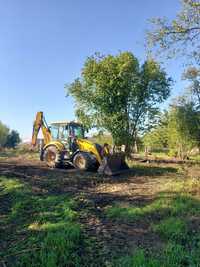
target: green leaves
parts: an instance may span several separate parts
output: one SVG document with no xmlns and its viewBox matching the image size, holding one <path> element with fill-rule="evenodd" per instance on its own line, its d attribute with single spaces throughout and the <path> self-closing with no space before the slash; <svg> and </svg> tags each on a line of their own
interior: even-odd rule
<svg viewBox="0 0 200 267">
<path fill-rule="evenodd" d="M 144 145 L 153 149 L 158 149 L 169 148 L 171 156 L 177 156 L 181 158 L 185 158 L 195 146 L 198 147 L 200 143 L 200 118 L 199 111 L 195 107 L 194 103 L 188 99 L 184 97 L 179 97 L 171 106 L 168 112 L 163 113 L 160 119 L 160 121 L 153 130 L 144 135 L 143 139 Z"/>
<path fill-rule="evenodd" d="M 184 99 L 181 101 L 179 101 L 179 103 L 171 108 L 169 115 L 168 129 L 169 135 L 169 147 L 172 149 L 177 149 L 177 152 L 178 156 L 182 158 L 196 145 L 198 146 L 200 137 L 199 134 L 199 125 L 200 119 L 199 114 L 194 108 L 194 106 L 192 102 L 188 102 L 187 104 Z"/>
<path fill-rule="evenodd" d="M 21 140 L 19 136 L 19 134 L 18 132 L 14 130 L 10 131 L 10 129 L 0 121 L 0 147 L 5 147 L 14 148 Z"/>
<path fill-rule="evenodd" d="M 199 45 L 200 37 L 200 4 L 198 0 L 182 0 L 182 6 L 175 19 L 171 21 L 165 18 L 155 18 L 151 20 L 151 29 L 147 33 L 147 41 L 150 49 L 155 48 L 157 49 L 158 53 L 163 53 L 169 58 L 173 58 L 177 55 L 187 57 L 187 60 L 192 61 L 199 63 L 200 61 Z"/>
<path fill-rule="evenodd" d="M 166 78 L 166 74 L 156 62 L 152 60 L 146 61 L 141 67 L 135 56 L 130 52 L 122 52 L 115 56 L 111 55 L 106 56 L 97 54 L 87 58 L 82 70 L 81 79 L 76 79 L 67 89 L 68 94 L 75 98 L 76 108 L 76 114 L 81 121 L 88 127 L 104 128 L 111 133 L 115 144 L 119 145 L 124 144 L 128 147 L 133 144 L 137 132 L 141 131 L 144 127 L 147 117 L 157 114 L 157 104 L 161 103 L 169 96 L 171 79 Z"/>
<path fill-rule="evenodd" d="M 0 121 L 0 147 L 5 145 L 9 131 L 9 128 Z"/>
<path fill-rule="evenodd" d="M 15 146 L 21 142 L 21 140 L 18 132 L 14 130 L 13 130 L 8 134 L 5 146 L 9 148 L 12 148 L 17 147 Z"/>
</svg>

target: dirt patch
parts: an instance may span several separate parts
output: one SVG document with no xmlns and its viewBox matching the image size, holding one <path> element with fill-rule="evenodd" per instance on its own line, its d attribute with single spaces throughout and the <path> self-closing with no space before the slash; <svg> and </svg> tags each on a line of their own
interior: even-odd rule
<svg viewBox="0 0 200 267">
<path fill-rule="evenodd" d="M 86 235 L 90 237 L 94 240 L 94 244 L 101 252 L 101 257 L 106 259 L 123 251 L 128 252 L 140 246 L 156 250 L 157 248 L 162 246 L 162 242 L 156 234 L 152 233 L 151 228 L 151 220 L 147 217 L 139 221 L 133 222 L 119 222 L 108 219 L 105 215 L 105 209 L 108 207 L 118 203 L 125 206 L 129 204 L 137 206 L 144 206 L 152 202 L 161 190 L 163 185 L 176 175 L 176 170 L 174 167 L 157 165 L 153 166 L 148 165 L 134 168 L 129 173 L 114 177 L 109 177 L 101 176 L 96 173 L 90 172 L 81 172 L 74 169 L 49 169 L 42 162 L 35 160 L 26 160 L 23 158 L 11 158 L 0 162 L 0 175 L 8 177 L 16 177 L 30 186 L 33 194 L 44 196 L 49 195 L 66 194 L 70 194 L 77 199 L 78 204 L 76 208 L 79 215 L 79 220 L 82 225 Z M 7 205 L 1 201 L 0 210 L 2 215 L 7 212 Z"/>
</svg>

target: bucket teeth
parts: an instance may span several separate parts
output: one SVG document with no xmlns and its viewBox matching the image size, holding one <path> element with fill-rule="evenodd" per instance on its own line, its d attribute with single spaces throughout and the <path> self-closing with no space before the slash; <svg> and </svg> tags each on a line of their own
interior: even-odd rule
<svg viewBox="0 0 200 267">
<path fill-rule="evenodd" d="M 102 163 L 99 168 L 98 171 L 98 173 L 108 175 L 110 176 L 119 174 L 125 172 L 123 171 L 127 171 L 129 168 L 125 160 L 125 155 L 122 153 L 115 153 L 117 154 L 110 155 L 106 157 L 103 158 Z"/>
</svg>

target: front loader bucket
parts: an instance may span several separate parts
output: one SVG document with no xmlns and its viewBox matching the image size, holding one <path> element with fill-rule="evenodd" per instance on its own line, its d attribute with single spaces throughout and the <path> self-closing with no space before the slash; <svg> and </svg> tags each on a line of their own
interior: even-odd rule
<svg viewBox="0 0 200 267">
<path fill-rule="evenodd" d="M 103 158 L 102 163 L 99 167 L 98 172 L 98 173 L 107 175 L 111 176 L 113 175 L 117 175 L 123 173 L 123 172 L 128 170 L 129 168 L 125 160 L 125 154 L 123 153 L 116 153 L 112 155 L 109 155 Z"/>
</svg>

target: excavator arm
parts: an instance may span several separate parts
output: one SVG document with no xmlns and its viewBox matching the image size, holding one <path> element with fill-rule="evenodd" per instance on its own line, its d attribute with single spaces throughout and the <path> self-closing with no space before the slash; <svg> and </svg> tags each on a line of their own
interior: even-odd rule
<svg viewBox="0 0 200 267">
<path fill-rule="evenodd" d="M 50 142 L 51 140 L 51 133 L 49 128 L 46 122 L 44 117 L 43 112 L 37 112 L 35 120 L 33 125 L 32 140 L 32 145 L 35 146 L 37 142 L 38 132 L 39 134 L 40 129 L 41 129 L 43 134 L 44 140 L 44 145 Z"/>
</svg>

